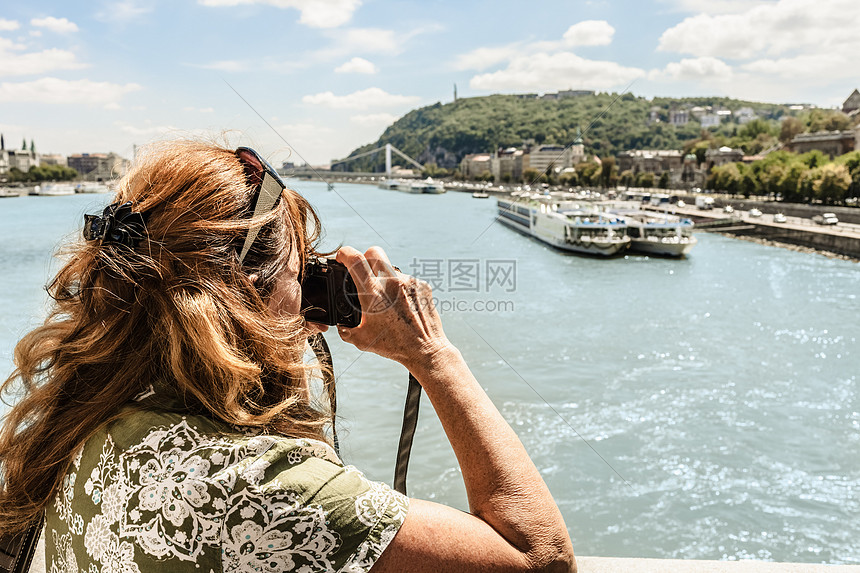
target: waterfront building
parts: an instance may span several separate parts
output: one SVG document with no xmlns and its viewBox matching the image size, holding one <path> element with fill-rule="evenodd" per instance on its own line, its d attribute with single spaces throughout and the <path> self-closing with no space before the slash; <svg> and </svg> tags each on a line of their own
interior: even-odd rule
<svg viewBox="0 0 860 573">
<path fill-rule="evenodd" d="M 27 172 L 32 167 L 39 167 L 40 163 L 39 156 L 35 151 L 29 150 L 8 150 L 6 151 L 8 158 L 8 169 L 16 168 L 22 172 Z"/>
<path fill-rule="evenodd" d="M 849 97 L 845 101 L 842 108 L 843 113 L 849 114 L 856 113 L 860 108 L 860 92 L 856 88 Z"/>
<path fill-rule="evenodd" d="M 729 163 L 742 161 L 744 154 L 741 149 L 733 149 L 727 146 L 723 146 L 718 149 L 708 149 L 705 154 L 706 171 L 710 171 L 714 167 Z"/>
<path fill-rule="evenodd" d="M 823 131 L 812 133 L 797 134 L 786 146 L 792 151 L 799 154 L 814 150 L 818 150 L 828 155 L 832 158 L 860 148 L 858 140 L 860 136 L 860 128 L 852 130 L 834 131 Z"/>
<path fill-rule="evenodd" d="M 546 173 L 549 168 L 558 172 L 566 168 L 573 166 L 573 151 L 572 147 L 550 144 L 545 144 L 530 149 L 528 153 L 528 165 L 526 168 L 534 169 L 540 173 Z"/>
<path fill-rule="evenodd" d="M 508 181 L 518 181 L 522 180 L 524 170 L 528 168 L 528 155 L 521 149 L 510 147 L 510 148 L 498 150 L 491 158 L 491 171 L 495 182 Z"/>
<path fill-rule="evenodd" d="M 50 165 L 67 166 L 67 161 L 65 156 L 61 154 L 39 154 L 40 165 Z"/>
<path fill-rule="evenodd" d="M 656 175 L 660 175 L 664 172 L 679 172 L 682 167 L 682 153 L 677 150 L 631 150 L 618 153 L 618 167 L 621 172 L 629 170 L 635 175 L 644 172 L 652 173 Z"/>
<path fill-rule="evenodd" d="M 470 179 L 479 177 L 485 172 L 492 172 L 491 154 L 483 153 L 481 154 L 468 154 L 460 161 L 460 171 L 466 179 Z"/>
<path fill-rule="evenodd" d="M 103 181 L 119 178 L 125 175 L 131 162 L 112 152 L 107 154 L 99 153 L 83 153 L 70 155 L 67 160 L 68 166 L 79 172 L 84 180 Z"/>
</svg>

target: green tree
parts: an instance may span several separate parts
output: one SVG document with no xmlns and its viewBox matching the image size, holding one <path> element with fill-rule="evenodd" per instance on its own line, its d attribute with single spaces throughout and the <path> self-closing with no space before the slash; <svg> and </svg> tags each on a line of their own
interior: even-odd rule
<svg viewBox="0 0 860 573">
<path fill-rule="evenodd" d="M 826 204 L 840 203 L 844 202 L 852 182 L 848 168 L 844 165 L 839 165 L 831 163 L 817 168 L 814 180 L 812 186 L 814 197 Z"/>
<path fill-rule="evenodd" d="M 777 185 L 777 192 L 782 195 L 784 201 L 795 201 L 802 198 L 801 189 L 801 181 L 805 178 L 809 169 L 802 161 L 795 161 L 788 164 Z"/>
<path fill-rule="evenodd" d="M 620 178 L 620 183 L 622 186 L 629 187 L 633 185 L 635 180 L 633 172 L 630 170 L 626 170 L 621 173 Z"/>
<path fill-rule="evenodd" d="M 636 178 L 636 186 L 646 188 L 651 188 L 654 186 L 655 180 L 654 174 L 649 172 L 640 172 Z"/>
<path fill-rule="evenodd" d="M 536 169 L 530 168 L 523 171 L 523 182 L 527 184 L 532 184 L 537 181 L 540 174 Z"/>
<path fill-rule="evenodd" d="M 614 186 L 613 179 L 616 172 L 616 163 L 614 157 L 609 156 L 602 159 L 600 179 L 600 185 L 607 188 Z"/>
<path fill-rule="evenodd" d="M 661 175 L 659 179 L 658 187 L 662 189 L 668 189 L 670 180 L 669 172 L 664 171 Z"/>
<path fill-rule="evenodd" d="M 715 189 L 721 191 L 734 195 L 740 193 L 742 177 L 737 163 L 727 163 L 713 168 L 709 180 L 709 185 Z"/>
<path fill-rule="evenodd" d="M 797 135 L 803 132 L 805 127 L 804 123 L 795 117 L 788 116 L 782 121 L 779 136 L 779 142 L 786 143 L 790 141 Z"/>
</svg>

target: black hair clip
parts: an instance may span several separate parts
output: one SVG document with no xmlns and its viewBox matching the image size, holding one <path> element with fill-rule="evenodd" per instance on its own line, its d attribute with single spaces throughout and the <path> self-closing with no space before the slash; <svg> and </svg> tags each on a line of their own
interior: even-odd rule
<svg viewBox="0 0 860 573">
<path fill-rule="evenodd" d="M 146 233 L 144 214 L 132 212 L 132 203 L 130 201 L 122 204 L 116 203 L 110 205 L 104 209 L 102 216 L 84 214 L 85 222 L 83 233 L 86 240 L 100 240 L 104 243 L 118 243 L 132 248 L 136 246 Z"/>
</svg>

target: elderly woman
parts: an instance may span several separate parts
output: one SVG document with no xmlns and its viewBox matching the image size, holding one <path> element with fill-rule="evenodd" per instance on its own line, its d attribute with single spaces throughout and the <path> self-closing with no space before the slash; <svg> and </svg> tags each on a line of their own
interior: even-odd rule
<svg viewBox="0 0 860 573">
<path fill-rule="evenodd" d="M 170 142 L 152 148 L 122 181 L 114 204 L 99 217 L 88 216 L 84 241 L 74 246 L 49 289 L 55 304 L 45 323 L 26 335 L 15 348 L 15 369 L 3 389 L 19 393 L 0 433 L 0 535 L 23 529 L 45 511 L 46 560 L 51 572 L 374 571 L 574 571 L 570 537 L 550 494 L 519 441 L 474 378 L 457 349 L 446 339 L 427 284 L 393 271 L 383 250 L 340 248 L 335 258 L 349 269 L 365 312 L 358 327 L 337 329 L 343 341 L 403 364 L 418 380 L 433 404 L 461 466 L 471 513 L 404 496 L 342 464 L 327 439 L 330 414 L 316 400 L 308 381 L 327 366 L 305 363 L 307 337 L 326 328 L 306 322 L 300 312 L 302 271 L 315 250 L 320 223 L 307 201 L 285 187 L 262 158 L 249 148 L 231 150 L 196 142 Z"/>
</svg>

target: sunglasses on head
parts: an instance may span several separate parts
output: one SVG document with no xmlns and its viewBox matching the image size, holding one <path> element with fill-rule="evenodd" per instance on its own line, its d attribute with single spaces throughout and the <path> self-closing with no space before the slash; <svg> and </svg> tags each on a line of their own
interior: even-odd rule
<svg viewBox="0 0 860 573">
<path fill-rule="evenodd" d="M 253 209 L 252 217 L 262 216 L 276 207 L 286 186 L 274 168 L 253 149 L 246 147 L 240 147 L 234 152 L 243 166 L 247 182 L 254 188 Z M 239 255 L 239 263 L 241 264 L 254 242 L 259 232 L 260 226 L 258 225 L 249 229 L 243 246 Z"/>
</svg>

